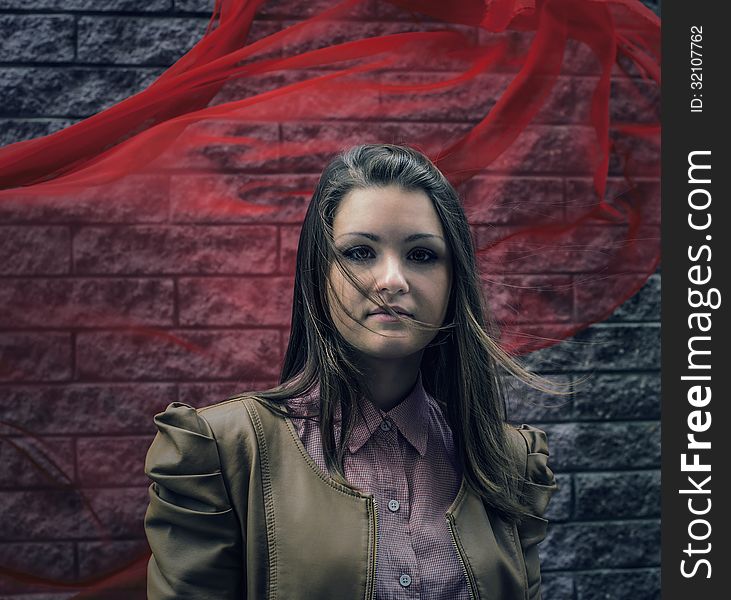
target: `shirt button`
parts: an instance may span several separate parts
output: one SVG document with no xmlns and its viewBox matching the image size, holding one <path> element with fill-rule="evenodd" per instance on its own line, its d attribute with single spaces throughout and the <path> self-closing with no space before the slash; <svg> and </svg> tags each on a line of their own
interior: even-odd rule
<svg viewBox="0 0 731 600">
<path fill-rule="evenodd" d="M 402 574 L 399 579 L 400 586 L 407 587 L 410 585 L 411 581 L 411 577 L 407 574 Z"/>
<path fill-rule="evenodd" d="M 391 423 L 387 420 L 382 420 L 382 422 L 380 424 L 380 428 L 384 431 L 389 431 L 391 428 Z"/>
<path fill-rule="evenodd" d="M 396 500 L 395 499 L 391 499 L 388 503 L 388 507 L 392 512 L 396 512 L 399 508 L 400 507 L 400 503 Z"/>
</svg>

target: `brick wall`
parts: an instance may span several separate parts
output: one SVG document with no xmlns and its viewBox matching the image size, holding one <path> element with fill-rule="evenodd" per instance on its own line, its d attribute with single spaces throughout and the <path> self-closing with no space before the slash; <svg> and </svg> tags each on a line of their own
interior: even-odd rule
<svg viewBox="0 0 731 600">
<path fill-rule="evenodd" d="M 296 217 L 280 224 L 194 224 L 182 219 L 169 223 L 167 199 L 130 196 L 102 207 L 79 201 L 66 213 L 0 213 L 0 358 L 12 356 L 15 371 L 0 373 L 0 429 L 6 421 L 25 425 L 38 437 L 33 439 L 5 427 L 0 440 L 0 568 L 43 564 L 45 574 L 65 581 L 91 576 L 139 556 L 146 548 L 141 520 L 147 501 L 143 459 L 155 430 L 150 417 L 175 399 L 201 406 L 241 389 L 241 376 L 250 377 L 253 364 L 261 370 L 247 385 L 264 386 L 275 381 L 289 323 L 291 267 L 298 231 Z M 561 488 L 549 509 L 550 529 L 542 550 L 546 600 L 659 599 L 660 433 L 659 324 L 660 276 L 657 272 L 637 295 L 618 309 L 613 316 L 561 344 L 527 357 L 529 367 L 575 384 L 576 396 L 564 403 L 518 386 L 511 405 L 513 418 L 547 430 L 554 466 Z M 93 114 L 145 87 L 202 35 L 208 19 L 209 0 L 0 0 L 0 145 L 47 134 Z M 174 332 L 181 328 L 203 348 L 215 342 L 221 359 L 212 364 L 162 345 L 142 351 L 135 335 L 115 329 L 129 321 Z M 255 36 L 275 31 L 294 16 L 288 2 L 269 2 L 252 30 Z M 12 582 L 0 575 L 0 597 L 69 598 L 73 593 Z M 540 194 L 562 193 L 567 178 L 559 165 L 545 177 Z M 571 134 L 573 107 L 546 130 Z M 265 307 L 264 327 L 248 332 L 243 349 L 240 334 Z M 80 317 L 91 323 L 100 314 L 117 314 L 119 320 L 78 329 Z M 579 75 L 562 78 L 565 93 L 574 94 L 583 81 Z M 211 247 L 227 247 L 228 262 L 211 259 Z M 28 453 L 39 461 L 39 468 L 29 469 L 23 456 Z M 235 258 L 243 252 L 257 258 L 244 266 Z M 84 489 L 87 507 L 68 484 Z M 430 115 L 437 128 L 446 115 Z M 351 136 L 358 138 L 358 124 L 350 124 Z M 312 183 L 312 176 L 300 175 L 297 182 Z M 33 452 L 40 444 L 51 453 Z M 529 178 L 515 185 L 535 185 Z"/>
</svg>

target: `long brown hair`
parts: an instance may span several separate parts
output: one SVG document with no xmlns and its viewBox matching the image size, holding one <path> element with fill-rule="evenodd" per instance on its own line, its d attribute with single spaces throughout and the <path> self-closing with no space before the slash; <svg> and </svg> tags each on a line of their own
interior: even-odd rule
<svg viewBox="0 0 731 600">
<path fill-rule="evenodd" d="M 343 459 L 348 438 L 355 423 L 358 404 L 368 394 L 352 348 L 337 331 L 328 308 L 329 271 L 334 264 L 367 298 L 409 326 L 438 331 L 423 353 L 421 368 L 423 388 L 439 403 L 450 426 L 467 483 L 502 517 L 514 521 L 522 512 L 518 494 L 521 476 L 509 453 L 505 424 L 507 416 L 503 383 L 499 367 L 543 391 L 552 391 L 543 379 L 525 370 L 496 344 L 497 331 L 482 293 L 469 225 L 456 191 L 430 159 L 410 147 L 382 144 L 356 146 L 335 157 L 323 171 L 307 211 L 300 235 L 297 256 L 290 338 L 278 387 L 249 394 L 279 414 L 296 417 L 283 408 L 289 399 L 307 394 L 319 383 L 319 422 L 326 465 L 334 479 L 351 488 L 344 475 Z M 382 298 L 369 292 L 362 281 L 353 275 L 334 248 L 332 230 L 335 212 L 340 202 L 350 190 L 393 185 L 409 190 L 423 190 L 432 201 L 452 255 L 452 285 L 444 325 L 437 327 L 390 311 Z M 341 402 L 342 424 L 340 439 L 335 441 L 334 420 L 336 402 Z"/>
</svg>

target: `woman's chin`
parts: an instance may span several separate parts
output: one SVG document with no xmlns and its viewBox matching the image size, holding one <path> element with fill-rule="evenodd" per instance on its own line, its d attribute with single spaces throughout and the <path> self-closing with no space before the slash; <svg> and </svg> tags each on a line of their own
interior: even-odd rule
<svg viewBox="0 0 731 600">
<path fill-rule="evenodd" d="M 358 348 L 361 353 L 371 358 L 380 359 L 404 359 L 410 357 L 424 349 L 425 345 L 414 339 L 409 335 L 402 335 L 398 336 L 394 335 L 387 338 L 382 338 L 370 344 L 364 345 Z"/>
</svg>

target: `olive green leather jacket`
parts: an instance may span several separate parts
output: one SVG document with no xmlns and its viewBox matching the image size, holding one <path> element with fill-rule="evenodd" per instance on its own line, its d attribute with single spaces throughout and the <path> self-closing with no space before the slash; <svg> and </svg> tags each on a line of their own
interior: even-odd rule
<svg viewBox="0 0 731 600">
<path fill-rule="evenodd" d="M 145 470 L 153 482 L 150 488 L 150 503 L 145 516 L 145 529 L 152 552 L 148 567 L 147 598 L 156 599 L 342 600 L 375 598 L 377 507 L 372 495 L 356 493 L 334 481 L 320 470 L 305 450 L 290 419 L 279 416 L 252 399 L 234 399 L 197 410 L 182 403 L 173 403 L 154 418 L 159 431 L 147 454 Z M 544 432 L 524 425 L 512 429 L 515 449 L 525 464 L 532 512 L 518 527 L 487 513 L 481 500 L 464 482 L 445 516 L 467 576 L 472 597 L 484 600 L 540 599 L 540 568 L 536 545 L 545 537 L 547 521 L 541 517 L 556 486 L 546 462 L 548 456 Z"/>
</svg>

